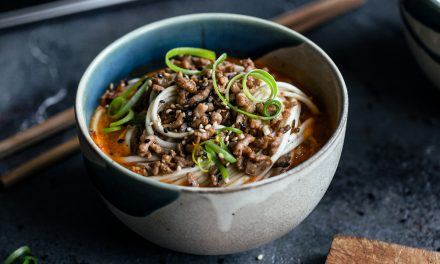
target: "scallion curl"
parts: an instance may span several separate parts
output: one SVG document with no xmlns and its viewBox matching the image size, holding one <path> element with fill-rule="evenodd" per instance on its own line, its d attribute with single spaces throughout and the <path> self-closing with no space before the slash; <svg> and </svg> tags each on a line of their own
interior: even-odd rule
<svg viewBox="0 0 440 264">
<path fill-rule="evenodd" d="M 268 109 L 270 106 L 274 106 L 276 107 L 275 114 L 273 115 L 278 115 L 282 110 L 282 105 L 280 101 L 278 100 L 267 100 L 263 105 L 263 114 L 266 116 L 271 116 L 269 112 L 268 113 Z"/>
<path fill-rule="evenodd" d="M 270 94 L 269 99 L 274 99 L 278 93 L 278 86 L 276 82 L 276 81 L 272 75 L 265 71 L 260 69 L 255 69 L 248 72 L 243 76 L 242 85 L 243 92 L 250 101 L 257 103 L 262 103 L 266 101 L 267 100 L 257 98 L 252 95 L 249 91 L 247 85 L 247 81 L 249 76 L 259 79 L 263 81 L 270 90 Z"/>
<path fill-rule="evenodd" d="M 229 100 L 226 99 L 222 94 L 218 86 L 216 78 L 216 69 L 219 64 L 226 60 L 228 54 L 224 53 L 213 63 L 213 70 L 212 74 L 213 86 L 216 93 L 219 98 L 223 103 L 226 106 L 232 109 L 237 112 L 241 113 L 249 117 L 254 119 L 269 120 L 276 118 L 281 113 L 282 109 L 283 108 L 279 108 L 277 112 L 276 112 L 272 115 L 264 115 L 264 116 L 253 114 L 241 109 L 236 106 L 232 105 Z M 276 90 L 275 97 L 278 92 L 278 90 Z M 278 103 L 281 105 L 281 102 Z M 230 88 L 232 85 L 228 87 Z M 278 100 L 273 100 L 276 101 Z"/>
<path fill-rule="evenodd" d="M 225 98 L 229 103 L 229 96 L 231 87 L 241 78 L 243 78 L 244 75 L 245 77 L 245 73 L 242 73 L 238 74 L 231 79 L 228 83 L 225 90 Z"/>
<path fill-rule="evenodd" d="M 38 263 L 37 258 L 36 258 L 31 255 L 31 251 L 29 247 L 27 246 L 23 246 L 17 249 L 13 252 L 4 260 L 3 264 L 12 264 L 17 262 L 18 261 L 23 261 L 21 262 L 25 264 L 29 264 L 32 262 L 35 264 L 37 264 Z"/>
<path fill-rule="evenodd" d="M 191 75 L 195 74 L 196 75 L 200 74 L 204 71 L 196 70 L 191 70 L 182 68 L 176 65 L 171 62 L 171 58 L 176 56 L 183 55 L 190 55 L 199 57 L 211 60 L 211 61 L 215 61 L 216 57 L 216 56 L 215 52 L 210 50 L 198 48 L 190 47 L 180 47 L 169 50 L 166 54 L 165 59 L 165 61 L 166 65 L 172 70 L 177 72 L 181 72 L 185 74 Z"/>
</svg>

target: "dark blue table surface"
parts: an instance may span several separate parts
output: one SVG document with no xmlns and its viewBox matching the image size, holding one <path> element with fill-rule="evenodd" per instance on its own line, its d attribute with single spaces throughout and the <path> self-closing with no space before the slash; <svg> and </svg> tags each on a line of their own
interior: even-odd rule
<svg viewBox="0 0 440 264">
<path fill-rule="evenodd" d="M 338 170 L 326 195 L 311 215 L 298 227 L 283 237 L 262 247 L 239 254 L 224 256 L 195 256 L 173 252 L 147 242 L 124 226 L 105 208 L 86 175 L 80 153 L 36 175 L 28 181 L 12 189 L 0 193 L 0 259 L 19 246 L 28 244 L 43 263 L 255 263 L 258 254 L 264 254 L 264 259 L 258 263 L 323 263 L 334 234 L 356 235 L 440 251 L 440 92 L 425 78 L 409 51 L 404 38 L 396 0 L 368 0 L 365 6 L 305 34 L 323 48 L 338 65 L 347 83 L 350 99 L 349 121 L 345 145 Z M 4 138 L 72 105 L 77 85 L 84 70 L 98 52 L 118 37 L 144 24 L 176 15 L 200 12 L 230 12 L 251 15 L 268 19 L 308 1 L 271 0 L 245 1 L 221 0 L 181 0 L 151 1 L 110 8 L 0 31 L 0 139 Z M 0 160 L 0 173 L 8 170 L 74 134 L 75 130 L 71 129 L 37 146 L 6 159 Z"/>
</svg>

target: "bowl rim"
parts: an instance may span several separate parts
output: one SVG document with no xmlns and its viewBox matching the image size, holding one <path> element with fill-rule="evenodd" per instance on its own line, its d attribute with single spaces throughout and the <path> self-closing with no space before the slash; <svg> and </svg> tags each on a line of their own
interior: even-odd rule
<svg viewBox="0 0 440 264">
<path fill-rule="evenodd" d="M 182 192 L 211 193 L 227 193 L 256 188 L 279 181 L 294 175 L 317 162 L 327 152 L 331 149 L 338 143 L 338 139 L 345 130 L 348 113 L 348 95 L 346 86 L 343 78 L 339 70 L 335 64 L 325 52 L 321 48 L 299 33 L 279 24 L 263 19 L 245 15 L 225 13 L 200 13 L 173 17 L 157 21 L 140 27 L 124 35 L 110 44 L 99 53 L 93 60 L 84 73 L 80 81 L 77 91 L 75 101 L 75 112 L 76 120 L 79 132 L 86 142 L 106 163 L 126 176 L 131 177 L 136 180 L 146 183 L 158 188 Z M 277 176 L 243 185 L 239 186 L 215 187 L 206 187 L 202 188 L 186 186 L 182 186 L 165 183 L 137 174 L 119 164 L 106 155 L 96 144 L 91 137 L 87 126 L 83 107 L 83 100 L 87 85 L 96 68 L 106 56 L 126 43 L 152 30 L 162 27 L 194 20 L 213 20 L 211 19 L 242 21 L 261 24 L 272 27 L 275 30 L 286 32 L 308 44 L 322 56 L 327 62 L 336 77 L 341 94 L 341 105 L 339 105 L 340 116 L 336 128 L 331 136 L 318 152 L 297 166 Z"/>
</svg>

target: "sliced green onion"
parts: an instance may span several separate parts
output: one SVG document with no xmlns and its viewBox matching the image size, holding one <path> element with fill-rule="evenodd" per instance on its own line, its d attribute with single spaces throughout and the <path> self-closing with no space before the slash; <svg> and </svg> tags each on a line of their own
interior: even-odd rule
<svg viewBox="0 0 440 264">
<path fill-rule="evenodd" d="M 213 70 L 212 74 L 213 84 L 214 89 L 217 95 L 224 104 L 235 111 L 243 114 L 251 118 L 255 119 L 270 120 L 275 118 L 281 113 L 281 109 L 274 114 L 275 115 L 268 116 L 266 115 L 262 116 L 250 113 L 241 109 L 236 106 L 232 105 L 222 94 L 218 86 L 216 78 L 216 70 L 217 66 L 221 63 L 227 58 L 227 54 L 223 53 L 213 64 Z M 275 96 L 278 91 L 276 89 L 276 93 L 274 92 Z"/>
<path fill-rule="evenodd" d="M 127 101 L 124 97 L 120 96 L 114 98 L 109 105 L 108 112 L 111 115 L 115 115 L 127 102 Z"/>
<path fill-rule="evenodd" d="M 215 90 L 217 94 L 220 99 L 225 105 L 231 107 L 231 108 L 235 107 L 233 105 L 229 103 L 229 100 L 226 100 L 221 93 L 221 92 L 217 84 L 216 75 L 216 69 L 219 64 L 226 60 L 228 54 L 224 53 L 213 63 L 213 68 L 212 77 L 214 90 Z"/>
<path fill-rule="evenodd" d="M 114 122 L 110 123 L 109 127 L 115 127 L 120 126 L 130 121 L 134 118 L 134 113 L 132 109 L 130 109 L 126 116 L 119 120 Z"/>
<path fill-rule="evenodd" d="M 111 116 L 114 119 L 118 119 L 120 118 L 129 112 L 129 111 L 139 100 L 144 92 L 146 92 L 149 85 L 148 78 L 144 83 L 136 92 L 125 105 L 122 106 L 115 114 Z"/>
<path fill-rule="evenodd" d="M 225 143 L 223 139 L 220 135 L 220 134 L 217 133 L 215 140 L 215 141 L 219 143 L 220 147 L 228 151 L 227 145 Z"/>
<path fill-rule="evenodd" d="M 218 158 L 216 154 L 222 154 L 224 160 L 231 163 L 235 163 L 237 161 L 233 155 L 229 153 L 226 145 L 221 141 L 219 140 L 220 146 L 216 144 L 211 140 L 207 140 L 200 144 L 196 144 L 193 149 L 192 154 L 192 159 L 195 164 L 204 172 L 208 172 L 209 168 L 213 161 L 220 170 L 223 178 L 227 178 L 228 174 L 227 170 Z M 207 159 L 203 161 L 199 158 L 196 158 L 196 153 L 199 149 L 203 149 L 207 156 Z M 202 147 L 202 145 L 205 145 L 204 150 Z"/>
<path fill-rule="evenodd" d="M 123 98 L 128 99 L 129 95 L 134 91 L 137 90 L 140 85 L 144 82 L 145 78 L 140 78 L 139 80 L 135 82 L 135 83 L 125 90 L 118 96 Z"/>
<path fill-rule="evenodd" d="M 251 76 L 261 80 L 267 85 L 271 92 L 269 98 L 269 99 L 273 99 L 278 93 L 278 86 L 273 76 L 271 75 L 267 72 L 263 70 L 259 69 L 255 69 L 250 71 L 245 74 L 242 81 L 242 85 L 243 91 L 247 98 L 256 103 L 263 102 L 265 102 L 265 100 L 256 98 L 250 93 L 247 87 L 247 80 L 249 76 Z"/>
<path fill-rule="evenodd" d="M 204 172 L 208 172 L 209 168 L 210 164 L 211 166 L 212 157 L 211 155 L 207 155 L 207 159 L 204 161 L 202 161 L 200 157 L 198 158 L 196 158 L 196 153 L 198 150 L 199 149 L 203 149 L 202 146 L 205 142 L 200 143 L 202 144 L 195 144 L 192 153 L 192 159 L 194 163 L 198 166 L 200 170 Z"/>
<path fill-rule="evenodd" d="M 225 131 L 229 131 L 233 132 L 237 134 L 243 134 L 243 131 L 237 128 L 231 127 L 224 127 L 220 129 L 215 132 L 218 133 Z"/>
<path fill-rule="evenodd" d="M 25 261 L 29 257 L 35 264 L 37 263 L 37 259 L 36 258 L 31 256 L 31 251 L 29 247 L 27 246 L 23 246 L 17 249 L 8 256 L 3 263 L 4 264 L 12 264 L 19 260 L 24 261 L 21 263 L 30 263 Z"/>
<path fill-rule="evenodd" d="M 269 100 L 265 102 L 263 106 L 263 114 L 266 116 L 271 116 L 269 112 L 268 113 L 268 108 L 271 106 L 275 106 L 276 108 L 275 114 L 274 115 L 276 116 L 280 114 L 282 110 L 282 105 L 280 101 L 276 100 Z"/>
<path fill-rule="evenodd" d="M 237 162 L 236 158 L 231 154 L 230 155 L 229 151 L 223 148 L 216 144 L 211 140 L 207 140 L 209 141 L 206 141 L 206 148 L 208 148 L 212 149 L 215 153 L 222 154 L 223 157 L 225 161 L 227 161 L 231 163 L 233 163 Z"/>
<path fill-rule="evenodd" d="M 171 58 L 176 56 L 183 55 L 190 55 L 199 57 L 207 59 L 214 61 L 216 59 L 216 55 L 214 51 L 209 50 L 205 49 L 189 47 L 179 47 L 170 50 L 166 53 L 165 60 L 166 65 L 171 69 L 176 72 L 181 72 L 188 75 L 199 74 L 203 72 L 204 71 L 195 70 L 191 70 L 185 69 L 175 65 L 171 62 Z"/>
<path fill-rule="evenodd" d="M 228 150 L 227 146 L 224 141 L 220 136 L 217 136 L 217 140 L 219 143 L 221 148 L 227 150 Z"/>
<path fill-rule="evenodd" d="M 32 262 L 34 264 L 38 264 L 38 261 L 36 257 L 30 256 L 25 256 L 22 264 L 30 264 Z"/>
<path fill-rule="evenodd" d="M 227 179 L 229 178 L 229 174 L 227 169 L 226 168 L 220 161 L 216 156 L 214 153 L 214 149 L 213 151 L 209 146 L 206 146 L 206 152 L 210 155 L 212 156 L 212 160 L 216 166 L 220 171 L 220 173 L 222 176 L 223 180 Z"/>
<path fill-rule="evenodd" d="M 114 127 L 110 127 L 104 128 L 103 127 L 102 132 L 107 133 L 109 133 L 121 130 L 122 128 L 121 126 L 118 126 Z"/>
<path fill-rule="evenodd" d="M 244 76 L 246 75 L 244 73 L 240 73 L 235 76 L 229 81 L 225 90 L 225 98 L 229 103 L 229 99 L 230 89 L 238 80 Z"/>
<path fill-rule="evenodd" d="M 212 163 L 212 159 L 211 155 L 207 154 L 207 158 L 206 160 L 202 160 L 202 158 L 200 157 L 197 158 L 197 164 L 202 171 L 204 172 L 208 172 L 210 167 Z"/>
<path fill-rule="evenodd" d="M 117 121 L 110 123 L 109 127 L 102 130 L 104 133 L 108 133 L 120 130 L 122 125 L 134 119 L 134 113 L 131 108 L 137 103 L 143 94 L 149 86 L 149 79 L 144 78 L 138 81 L 133 85 L 129 88 L 123 92 L 117 97 L 113 99 L 109 106 L 108 111 L 111 118 L 117 120 Z M 127 102 L 127 97 L 136 89 L 141 86 L 129 100 Z M 119 118 L 124 117 L 121 119 Z"/>
</svg>

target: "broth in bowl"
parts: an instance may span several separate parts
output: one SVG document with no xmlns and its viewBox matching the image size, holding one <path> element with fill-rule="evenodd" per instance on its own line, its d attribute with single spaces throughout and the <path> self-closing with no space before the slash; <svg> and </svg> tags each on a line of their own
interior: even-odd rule
<svg viewBox="0 0 440 264">
<path fill-rule="evenodd" d="M 227 58 L 225 53 L 217 57 L 213 51 L 197 48 L 180 47 L 170 50 L 165 57 L 167 67 L 130 80 L 122 80 L 116 85 L 111 84 L 102 96 L 90 124 L 90 134 L 101 150 L 118 163 L 136 173 L 162 182 L 179 185 L 198 187 L 218 187 L 242 185 L 275 176 L 296 166 L 317 152 L 329 137 L 328 121 L 325 114 L 312 97 L 306 92 L 291 78 L 248 59 Z"/>
</svg>

